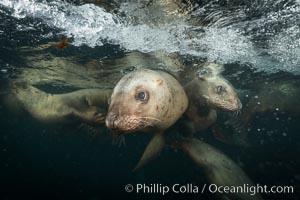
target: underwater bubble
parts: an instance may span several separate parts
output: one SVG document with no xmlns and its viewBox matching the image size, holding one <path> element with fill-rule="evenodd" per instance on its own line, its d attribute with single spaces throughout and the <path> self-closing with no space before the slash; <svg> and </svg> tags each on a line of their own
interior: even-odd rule
<svg viewBox="0 0 300 200">
<path fill-rule="evenodd" d="M 142 51 L 146 53 L 161 50 L 169 52 L 177 52 L 182 55 L 190 55 L 204 57 L 209 61 L 215 61 L 222 64 L 231 63 L 244 63 L 252 69 L 273 73 L 280 71 L 285 71 L 300 74 L 300 31 L 298 17 L 300 13 L 300 5 L 296 3 L 292 4 L 287 4 L 280 9 L 275 9 L 269 12 L 258 10 L 261 17 L 246 18 L 250 8 L 242 6 L 235 10 L 230 11 L 230 17 L 222 14 L 224 10 L 206 9 L 196 9 L 194 14 L 204 11 L 208 18 L 214 12 L 221 13 L 216 20 L 208 25 L 190 23 L 189 15 L 185 18 L 178 16 L 172 18 L 171 22 L 163 17 L 159 18 L 154 16 L 154 21 L 149 20 L 146 7 L 137 8 L 137 3 L 120 2 L 120 11 L 111 13 L 98 6 L 92 4 L 74 5 L 65 1 L 53 0 L 49 1 L 43 0 L 0 0 L 0 4 L 10 10 L 12 16 L 19 19 L 28 18 L 38 19 L 51 28 L 58 29 L 67 37 L 72 38 L 72 44 L 76 46 L 86 45 L 92 47 L 108 44 L 118 45 L 121 49 Z M 32 27 L 23 27 L 24 31 Z M 44 34 L 45 38 L 52 37 Z"/>
<path fill-rule="evenodd" d="M 260 144 L 262 145 L 266 142 L 264 140 L 260 140 Z"/>
<path fill-rule="evenodd" d="M 287 133 L 283 132 L 285 133 L 282 133 L 283 136 L 287 136 Z"/>
</svg>

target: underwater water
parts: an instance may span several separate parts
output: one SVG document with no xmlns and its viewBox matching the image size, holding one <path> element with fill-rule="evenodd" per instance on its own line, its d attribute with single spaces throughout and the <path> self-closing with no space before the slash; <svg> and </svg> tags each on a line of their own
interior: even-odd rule
<svg viewBox="0 0 300 200">
<path fill-rule="evenodd" d="M 200 132 L 197 137 L 220 150 L 238 164 L 255 184 L 274 186 L 293 186 L 294 190 L 293 194 L 262 194 L 264 199 L 300 199 L 300 103 L 300 2 L 296 0 L 227 1 L 223 0 L 197 1 L 174 11 L 172 1 L 85 1 L 33 0 L 0 0 L 0 94 L 1 98 L 0 111 L 0 199 L 41 198 L 67 199 L 72 198 L 84 199 L 125 198 L 131 199 L 150 198 L 175 198 L 216 199 L 216 195 L 206 192 L 202 194 L 171 194 L 163 195 L 127 193 L 123 188 L 128 184 L 136 184 L 140 183 L 169 185 L 180 184 L 192 184 L 201 186 L 207 182 L 204 172 L 181 151 L 166 147 L 157 158 L 137 172 L 132 172 L 151 136 L 141 132 L 125 136 L 126 145 L 113 144 L 110 132 L 104 125 L 95 127 L 82 123 L 68 125 L 43 123 L 17 108 L 10 108 L 7 104 L 7 96 L 11 90 L 11 82 L 18 81 L 33 85 L 49 93 L 61 94 L 85 88 L 113 88 L 121 77 L 135 68 L 147 66 L 176 73 L 181 71 L 188 76 L 189 72 L 198 70 L 204 62 L 216 62 L 225 65 L 225 70 L 222 74 L 235 88 L 243 104 L 242 113 L 236 117 L 229 113 L 218 112 L 217 124 L 225 139 L 216 138 L 210 129 Z M 53 47 L 65 37 L 70 44 L 61 49 Z M 247 124 L 241 125 L 238 120 L 250 117 Z"/>
</svg>

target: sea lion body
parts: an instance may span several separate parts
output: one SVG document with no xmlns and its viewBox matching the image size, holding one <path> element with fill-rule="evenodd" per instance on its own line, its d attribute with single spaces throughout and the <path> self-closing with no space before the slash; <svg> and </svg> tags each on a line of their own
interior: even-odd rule
<svg viewBox="0 0 300 200">
<path fill-rule="evenodd" d="M 182 149 L 197 165 L 203 169 L 206 176 L 209 182 L 214 184 L 219 187 L 223 186 L 232 187 L 240 187 L 244 185 L 254 187 L 255 185 L 253 183 L 241 168 L 232 160 L 224 154 L 215 148 L 209 145 L 198 139 L 187 138 L 183 139 L 175 144 L 178 148 Z M 257 193 L 251 193 L 247 191 L 243 191 L 245 192 L 223 193 L 218 194 L 226 199 L 245 200 L 262 200 L 261 194 Z"/>
<path fill-rule="evenodd" d="M 276 79 L 271 82 L 267 83 L 265 81 L 261 82 L 257 82 L 253 90 L 244 94 L 245 98 L 245 105 L 238 119 L 229 121 L 232 126 L 232 130 L 227 135 L 228 139 L 232 144 L 240 146 L 251 146 L 251 144 L 248 137 L 249 131 L 252 127 L 253 120 L 255 120 L 257 115 L 271 113 L 275 116 L 278 114 L 284 114 L 291 118 L 296 117 L 300 115 L 300 106 L 299 102 L 300 95 L 299 84 L 299 80 L 276 80 Z"/>
<path fill-rule="evenodd" d="M 63 94 L 50 94 L 42 91 L 32 86 L 26 85 L 21 86 L 13 86 L 12 91 L 12 95 L 18 100 L 18 104 L 21 104 L 24 109 L 31 114 L 31 116 L 40 121 L 47 123 L 54 123 L 59 124 L 74 123 L 80 121 L 89 123 L 94 124 L 99 124 L 104 123 L 105 115 L 106 114 L 105 107 L 107 100 L 110 95 L 112 90 L 108 89 L 87 89 L 79 90 L 74 92 Z"/>
<path fill-rule="evenodd" d="M 300 107 L 298 101 L 300 97 L 300 90 L 298 89 L 299 81 L 291 80 L 286 81 L 274 81 L 268 84 L 262 83 L 257 85 L 252 95 L 250 95 L 249 100 L 245 106 L 245 112 L 242 113 L 244 119 L 245 117 L 245 122 L 251 120 L 256 113 L 273 112 L 285 112 L 294 115 L 299 115 L 300 111 Z"/>
</svg>

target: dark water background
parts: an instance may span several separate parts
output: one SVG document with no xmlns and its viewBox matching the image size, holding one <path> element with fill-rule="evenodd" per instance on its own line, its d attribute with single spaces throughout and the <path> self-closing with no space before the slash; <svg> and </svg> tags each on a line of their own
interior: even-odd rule
<svg viewBox="0 0 300 200">
<path fill-rule="evenodd" d="M 2 103 L 0 109 L 0 199 L 26 199 L 31 198 L 48 199 L 96 199 L 119 198 L 137 199 L 146 198 L 159 198 L 163 196 L 127 194 L 124 190 L 124 186 L 129 183 L 158 183 L 166 185 L 193 183 L 201 187 L 206 181 L 204 174 L 198 167 L 181 152 L 166 148 L 157 159 L 144 168 L 134 174 L 132 171 L 150 138 L 142 133 L 126 136 L 126 147 L 120 147 L 112 145 L 108 138 L 103 139 L 102 135 L 109 132 L 104 128 L 100 128 L 101 135 L 94 135 L 76 126 L 47 125 L 36 121 L 27 115 L 18 116 L 8 110 Z M 249 134 L 252 146 L 248 148 L 225 144 L 215 139 L 209 131 L 204 132 L 202 136 L 206 142 L 219 149 L 239 164 L 252 180 L 263 185 L 294 185 L 295 194 L 289 194 L 263 195 L 267 199 L 300 199 L 300 155 L 300 118 L 296 116 L 291 117 L 290 113 L 278 113 L 275 117 L 273 112 L 256 115 Z M 18 75 L 18 67 L 22 65 L 24 61 L 18 53 L 17 46 L 33 46 L 59 40 L 61 30 L 47 25 L 43 20 L 29 17 L 19 19 L 12 16 L 6 7 L 0 5 L 0 26 L 2 31 L 0 35 L 0 88 L 2 97 L 8 92 L 9 82 Z M 226 70 L 224 74 L 238 90 L 255 88 L 256 80 L 294 80 L 299 82 L 299 76 L 294 73 L 284 70 L 273 73 L 257 72 L 252 68 L 239 63 L 225 63 Z M 74 55 L 83 60 L 120 57 L 124 53 L 118 44 L 106 44 L 102 46 L 90 47 L 88 45 L 72 46 L 54 54 L 61 57 Z M 207 193 L 202 195 L 196 194 L 173 195 L 167 194 L 167 198 L 173 198 L 216 199 L 213 195 Z M 259 17 L 272 6 L 261 7 L 260 13 L 254 13 L 250 9 L 248 15 L 249 21 Z M 292 4 L 292 2 L 282 2 L 273 7 L 278 10 L 286 4 Z M 29 24 L 35 28 L 26 30 L 20 29 L 20 25 L 25 27 Z M 228 8 L 230 5 L 220 3 L 217 8 Z M 54 35 L 49 38 L 41 37 L 50 32 Z M 239 5 L 248 3 L 235 1 L 231 4 Z M 266 133 L 272 130 L 272 136 Z M 259 44 L 259 37 L 254 41 Z M 242 101 L 247 101 L 246 98 L 241 97 Z M 239 76 L 234 75 L 239 70 Z M 224 123 L 220 117 L 219 123 Z M 261 43 L 263 47 L 264 38 Z"/>
</svg>

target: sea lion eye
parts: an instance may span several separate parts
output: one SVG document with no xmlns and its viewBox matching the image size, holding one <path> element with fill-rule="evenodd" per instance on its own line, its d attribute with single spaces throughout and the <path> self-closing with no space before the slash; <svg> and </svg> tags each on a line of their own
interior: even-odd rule
<svg viewBox="0 0 300 200">
<path fill-rule="evenodd" d="M 146 101 L 148 99 L 148 95 L 147 92 L 141 91 L 142 92 L 138 92 L 136 98 L 141 101 Z"/>
<path fill-rule="evenodd" d="M 221 94 L 225 92 L 226 91 L 224 87 L 222 86 L 217 86 L 216 88 L 216 92 L 219 94 Z"/>
</svg>

